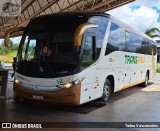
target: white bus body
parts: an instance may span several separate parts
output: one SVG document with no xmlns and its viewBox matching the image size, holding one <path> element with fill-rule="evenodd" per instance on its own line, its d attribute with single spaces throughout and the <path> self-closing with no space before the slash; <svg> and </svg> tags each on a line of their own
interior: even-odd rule
<svg viewBox="0 0 160 131">
<path fill-rule="evenodd" d="M 41 101 L 44 101 L 61 104 L 78 105 L 94 100 L 98 98 L 102 98 L 102 101 L 107 101 L 111 93 L 139 84 L 143 84 L 143 86 L 147 86 L 148 80 L 152 79 L 155 75 L 156 71 L 156 64 L 157 58 L 155 41 L 143 34 L 118 21 L 118 20 L 109 15 L 105 16 L 105 14 L 101 13 L 98 14 L 93 12 L 92 17 L 96 17 L 98 16 L 106 18 L 107 24 L 105 30 L 104 38 L 95 42 L 100 43 L 101 49 L 97 59 L 91 64 L 84 68 L 80 67 L 81 71 L 68 75 L 54 78 L 50 77 L 43 78 L 29 76 L 22 73 L 16 70 L 15 77 L 15 81 L 14 86 L 15 96 L 19 98 Z M 84 43 L 87 41 L 88 46 L 83 46 L 83 48 L 89 48 L 89 44 L 90 40 L 93 45 L 93 40 L 101 36 L 96 36 L 97 34 L 93 31 L 101 25 L 97 25 L 99 26 L 93 29 L 90 28 L 86 29 L 81 42 Z M 86 62 L 93 53 L 85 56 Z M 20 62 L 20 56 L 21 52 L 20 50 L 17 56 Z M 123 40 L 125 41 L 124 48 L 123 47 Z M 142 43 L 137 43 L 140 39 Z M 76 14 L 78 15 L 82 17 L 82 14 Z M 140 36 L 142 38 L 135 39 Z M 116 46 L 116 42 L 120 42 Z M 83 50 L 82 55 L 85 54 Z M 117 36 L 124 34 L 123 36 Z M 90 35 L 92 37 L 86 37 Z M 54 67 L 58 69 L 58 66 Z M 95 49 L 96 47 L 91 46 Z"/>
</svg>

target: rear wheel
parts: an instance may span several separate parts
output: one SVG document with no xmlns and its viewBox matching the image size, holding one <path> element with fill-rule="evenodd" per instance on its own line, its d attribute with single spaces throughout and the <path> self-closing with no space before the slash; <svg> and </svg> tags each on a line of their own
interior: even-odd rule
<svg viewBox="0 0 160 131">
<path fill-rule="evenodd" d="M 148 86 L 149 75 L 147 71 L 145 78 L 145 82 L 143 83 L 142 84 L 143 88 L 144 87 Z"/>
<path fill-rule="evenodd" d="M 103 92 L 102 99 L 101 97 L 102 102 L 107 102 L 109 100 L 111 93 L 111 84 L 109 80 L 107 78 L 106 80 L 103 88 Z"/>
</svg>

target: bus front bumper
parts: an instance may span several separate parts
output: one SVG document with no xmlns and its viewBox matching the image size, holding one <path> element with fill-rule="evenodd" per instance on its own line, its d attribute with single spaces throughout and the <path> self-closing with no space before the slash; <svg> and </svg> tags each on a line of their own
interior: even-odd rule
<svg viewBox="0 0 160 131">
<path fill-rule="evenodd" d="M 37 101 L 46 102 L 57 104 L 72 105 L 80 105 L 80 96 L 81 84 L 79 84 L 75 86 L 68 89 L 62 90 L 64 91 L 52 92 L 39 92 L 31 90 L 24 89 L 21 85 L 14 83 L 13 87 L 15 96 L 19 98 L 25 99 L 33 101 Z"/>
</svg>

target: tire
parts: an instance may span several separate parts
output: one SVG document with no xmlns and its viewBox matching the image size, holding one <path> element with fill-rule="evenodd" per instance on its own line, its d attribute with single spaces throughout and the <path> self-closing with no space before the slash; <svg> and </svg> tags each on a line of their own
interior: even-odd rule
<svg viewBox="0 0 160 131">
<path fill-rule="evenodd" d="M 16 96 L 13 98 L 15 102 L 20 102 L 22 100 L 18 97 Z"/>
<path fill-rule="evenodd" d="M 142 84 L 143 87 L 147 87 L 148 85 L 149 75 L 147 71 L 145 78 L 145 82 L 143 83 Z"/>
<path fill-rule="evenodd" d="M 103 89 L 103 93 L 101 99 L 102 102 L 107 102 L 109 100 L 111 93 L 111 84 L 109 80 L 107 79 L 106 78 Z"/>
</svg>

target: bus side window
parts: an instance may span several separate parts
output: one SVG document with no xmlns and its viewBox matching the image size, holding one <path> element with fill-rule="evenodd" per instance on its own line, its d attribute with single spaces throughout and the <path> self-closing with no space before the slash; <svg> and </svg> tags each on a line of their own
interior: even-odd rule
<svg viewBox="0 0 160 131">
<path fill-rule="evenodd" d="M 92 23 L 98 25 L 98 28 L 94 29 L 96 28 L 92 28 L 88 29 L 88 32 L 94 33 L 94 34 L 96 37 L 95 44 L 96 42 L 96 52 L 97 50 L 96 55 L 96 59 L 98 59 L 100 55 L 101 50 L 104 38 L 104 37 L 108 23 L 108 19 L 105 18 L 100 16 L 98 16 L 90 18 L 89 23 Z"/>
<path fill-rule="evenodd" d="M 132 41 L 134 45 L 134 49 L 133 52 L 136 53 L 142 53 L 143 51 L 143 45 L 144 41 L 143 37 L 135 33 L 132 33 Z"/>
<path fill-rule="evenodd" d="M 147 48 L 146 49 L 146 54 L 151 55 L 152 55 L 152 48 L 151 41 L 146 39 L 147 43 L 146 41 L 147 44 L 146 45 Z"/>
<path fill-rule="evenodd" d="M 95 36 L 87 36 L 87 34 L 85 40 L 84 45 L 83 52 L 81 65 L 82 69 L 83 69 L 89 66 L 95 62 L 96 58 L 96 51 L 97 53 L 96 49 L 95 40 Z"/>
<path fill-rule="evenodd" d="M 151 50 L 150 52 L 151 47 L 149 42 L 148 39 L 144 38 L 143 37 L 142 48 L 142 54 L 148 54 L 149 55 L 150 54 L 151 56 Z"/>
<path fill-rule="evenodd" d="M 108 54 L 113 52 L 114 51 L 126 51 L 126 47 L 125 34 L 125 29 L 114 23 L 112 23 L 110 29 L 109 36 L 106 49 L 105 55 L 109 55 Z"/>
<path fill-rule="evenodd" d="M 132 33 L 126 30 L 125 34 L 126 36 L 125 35 L 126 40 L 127 50 L 129 52 L 133 52 L 134 50 L 134 45 L 133 44 L 131 35 Z"/>
<path fill-rule="evenodd" d="M 157 48 L 156 43 L 152 42 L 153 50 L 153 51 L 154 54 L 152 55 L 156 55 L 157 53 Z"/>
</svg>

